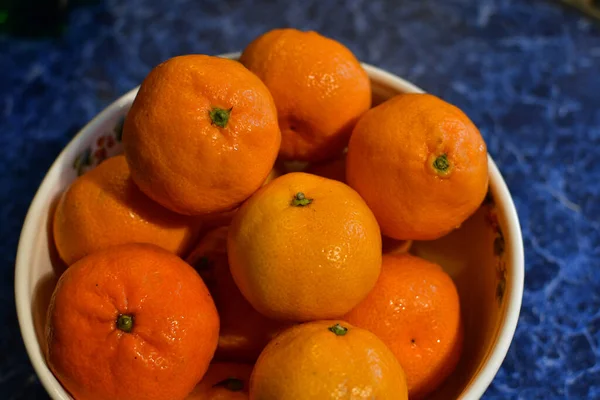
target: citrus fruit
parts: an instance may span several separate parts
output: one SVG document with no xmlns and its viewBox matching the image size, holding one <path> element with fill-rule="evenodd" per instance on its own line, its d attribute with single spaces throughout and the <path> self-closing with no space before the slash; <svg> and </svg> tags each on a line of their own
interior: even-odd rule
<svg viewBox="0 0 600 400">
<path fill-rule="evenodd" d="M 252 365 L 247 364 L 229 363 L 212 363 L 202 380 L 187 397 L 186 400 L 248 400 L 249 381 L 252 370 Z"/>
<path fill-rule="evenodd" d="M 439 265 L 408 254 L 384 255 L 381 274 L 373 291 L 354 309 L 344 318 L 350 323 L 373 332 L 387 345 L 396 356 L 406 373 L 410 399 L 421 398 L 430 393 L 449 376 L 457 364 L 461 352 L 463 336 L 459 299 L 457 291 L 452 280 Z"/>
<path fill-rule="evenodd" d="M 203 232 L 207 232 L 219 227 L 224 226 L 228 226 L 231 222 L 233 216 L 237 210 L 237 208 L 229 211 L 214 213 L 203 215 L 201 219 L 202 223 Z M 281 166 L 275 165 L 266 178 L 262 185 L 265 185 L 277 177 L 282 175 L 284 172 Z"/>
<path fill-rule="evenodd" d="M 486 145 L 478 130 L 465 114 L 456 107 L 434 96 L 426 94 L 402 94 L 394 97 L 365 113 L 354 129 L 348 148 L 346 174 L 347 181 L 365 200 L 377 218 L 384 235 L 403 240 L 413 239 L 424 240 L 439 238 L 462 224 L 481 204 L 487 192 L 488 184 L 488 173 Z"/>
<path fill-rule="evenodd" d="M 254 362 L 267 344 L 285 325 L 281 323 L 270 319 L 257 312 L 246 300 L 240 292 L 232 278 L 229 269 L 227 254 L 227 227 L 221 227 L 207 233 L 187 258 L 187 262 L 196 268 L 204 280 L 214 299 L 220 318 L 219 344 L 214 358 L 221 361 Z"/>
<path fill-rule="evenodd" d="M 132 181 L 127 163 L 124 156 L 120 155 L 106 160 L 94 169 L 77 178 L 65 192 L 59 202 L 54 216 L 53 229 L 54 238 L 59 255 L 68 265 L 93 252 L 114 245 L 135 242 L 152 243 L 178 255 L 184 255 L 197 238 L 200 225 L 199 220 L 175 213 L 157 204 L 140 191 Z"/>
<path fill-rule="evenodd" d="M 371 332 L 353 326 L 343 321 L 314 321 L 292 327 L 277 336 L 262 352 L 256 364 L 250 380 L 250 399 L 271 400 L 357 399 L 399 400 L 408 399 L 405 375 L 400 364 L 384 343 Z"/>
<path fill-rule="evenodd" d="M 248 45 L 241 55 L 240 61 L 263 81 L 272 93 L 277 109 L 282 137 L 280 156 L 285 159 L 309 161 L 320 161 L 336 155 L 345 147 L 352 129 L 357 120 L 371 105 L 371 95 L 370 82 L 367 74 L 350 50 L 340 43 L 314 32 L 304 32 L 294 29 L 276 29 L 263 34 Z"/>
<path fill-rule="evenodd" d="M 202 377 L 207 369 L 217 345 L 219 325 L 218 314 L 211 297 L 200 276 L 187 264 L 176 256 L 156 246 L 148 244 L 125 244 L 98 251 L 81 259 L 66 270 L 59 280 L 50 302 L 46 331 L 48 346 L 47 361 L 53 373 L 75 399 L 104 400 L 120 399 L 169 400 L 184 399 Z"/>
<path fill-rule="evenodd" d="M 262 188 L 240 207 L 230 226 L 228 240 L 228 254 L 231 273 L 241 292 L 255 309 L 271 318 L 295 321 L 303 321 L 338 317 L 348 312 L 366 296 L 376 282 L 381 267 L 381 237 L 375 217 L 358 194 L 348 186 L 340 182 L 304 173 L 290 173 L 278 178 Z"/>
<path fill-rule="evenodd" d="M 279 150 L 281 135 L 278 127 L 276 109 L 271 95 L 263 83 L 242 65 L 232 60 L 202 55 L 186 55 L 170 59 L 155 67 L 144 80 L 124 123 L 123 142 L 133 179 L 143 192 L 164 206 L 179 213 L 192 215 L 220 212 L 233 209 L 260 187 L 271 170 Z"/>
</svg>

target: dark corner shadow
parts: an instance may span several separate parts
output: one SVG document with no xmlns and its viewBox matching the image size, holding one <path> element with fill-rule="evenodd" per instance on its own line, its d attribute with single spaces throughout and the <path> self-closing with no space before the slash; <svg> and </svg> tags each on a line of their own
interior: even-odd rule
<svg viewBox="0 0 600 400">
<path fill-rule="evenodd" d="M 69 1 L 10 1 L 0 3 L 3 12 L 2 21 L 0 25 L 0 34 L 5 34 L 12 38 L 32 40 L 54 40 L 61 39 L 68 31 L 70 27 L 70 14 L 81 8 L 87 8 L 92 17 L 89 30 L 93 36 L 103 27 L 113 25 L 115 18 L 109 10 L 105 0 L 71 0 Z"/>
<path fill-rule="evenodd" d="M 570 12 L 579 13 L 584 16 L 587 17 L 590 22 L 596 22 L 596 27 L 600 27 L 600 0 L 590 0 L 586 1 L 576 0 L 546 0 L 546 2 L 558 5 L 564 10 Z"/>
</svg>

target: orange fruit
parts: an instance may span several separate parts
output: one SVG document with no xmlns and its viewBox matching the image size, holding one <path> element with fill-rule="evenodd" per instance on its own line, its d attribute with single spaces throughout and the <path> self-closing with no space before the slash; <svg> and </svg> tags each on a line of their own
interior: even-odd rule
<svg viewBox="0 0 600 400">
<path fill-rule="evenodd" d="M 330 179 L 331 179 L 346 183 L 346 154 L 343 154 L 335 159 L 324 162 L 309 165 L 305 172 Z"/>
<path fill-rule="evenodd" d="M 381 267 L 381 236 L 374 216 L 360 196 L 348 186 L 340 182 L 304 173 L 290 173 L 276 179 L 256 192 L 249 200 L 242 205 L 234 217 L 229 230 L 228 243 L 228 254 L 231 272 L 239 289 L 254 308 L 265 315 L 274 319 L 304 321 L 339 317 L 348 312 L 366 296 L 376 282 Z"/>
<path fill-rule="evenodd" d="M 252 365 L 232 363 L 214 363 L 209 366 L 208 370 L 202 380 L 187 397 L 186 400 L 248 400 L 248 395 L 249 381 L 252 370 Z"/>
<path fill-rule="evenodd" d="M 343 321 L 315 321 L 291 327 L 276 337 L 261 354 L 256 364 L 250 380 L 250 399 L 273 400 L 353 399 L 404 400 L 408 398 L 405 374 L 395 357 L 382 341 L 369 331 L 355 327 Z"/>
<path fill-rule="evenodd" d="M 457 291 L 452 280 L 439 265 L 408 254 L 384 255 L 381 274 L 375 287 L 368 297 L 344 317 L 350 323 L 374 333 L 391 349 L 406 372 L 410 399 L 421 398 L 430 393 L 449 376 L 456 366 L 461 353 L 463 337 L 459 299 Z"/>
<path fill-rule="evenodd" d="M 65 192 L 59 202 L 54 217 L 53 228 L 54 238 L 59 255 L 68 265 L 93 252 L 115 245 L 136 242 L 152 243 L 178 255 L 184 255 L 197 238 L 200 226 L 199 220 L 177 214 L 157 204 L 140 191 L 132 181 L 127 163 L 124 156 L 120 155 L 106 160 L 97 167 L 76 179 Z"/>
<path fill-rule="evenodd" d="M 265 85 L 241 64 L 232 60 L 202 55 L 187 55 L 169 59 L 153 69 L 143 82 L 124 123 L 123 138 L 125 153 L 131 169 L 133 179 L 143 192 L 164 206 L 179 213 L 193 215 L 227 211 L 236 207 L 261 186 L 272 168 L 280 147 L 281 136 L 277 123 L 277 113 L 272 97 Z"/>
<path fill-rule="evenodd" d="M 254 362 L 267 344 L 285 325 L 280 322 L 269 319 L 256 311 L 245 299 L 237 287 L 230 273 L 227 255 L 227 227 L 221 227 L 207 233 L 187 258 L 187 262 L 196 268 L 206 283 L 213 297 L 220 316 L 220 325 L 219 342 L 215 356 L 215 360 L 243 362 Z"/>
<path fill-rule="evenodd" d="M 184 399 L 206 372 L 217 345 L 219 325 L 218 314 L 211 297 L 200 276 L 187 264 L 176 256 L 156 246 L 148 244 L 126 244 L 99 251 L 83 258 L 71 266 L 60 278 L 50 303 L 46 331 L 48 346 L 47 361 L 53 373 L 74 398 L 90 400 L 119 399 L 169 400 Z"/>
<path fill-rule="evenodd" d="M 336 155 L 345 147 L 352 129 L 357 120 L 371 105 L 371 95 L 370 82 L 367 74 L 350 50 L 337 41 L 322 36 L 315 32 L 304 32 L 294 29 L 276 29 L 263 34 L 248 45 L 241 55 L 240 61 L 263 81 L 272 93 L 277 109 L 282 137 L 280 154 L 282 158 L 307 161 L 320 161 Z"/>
<path fill-rule="evenodd" d="M 376 216 L 384 235 L 403 240 L 413 239 L 424 240 L 439 238 L 459 226 L 476 211 L 487 193 L 488 183 L 487 151 L 485 143 L 478 130 L 465 114 L 456 107 L 434 96 L 426 94 L 403 94 L 394 97 L 365 113 L 355 127 L 349 144 L 346 175 L 348 184 L 359 192 Z"/>
<path fill-rule="evenodd" d="M 228 226 L 231 222 L 233 216 L 237 210 L 237 208 L 229 211 L 204 215 L 201 220 L 202 221 L 203 231 L 206 232 L 219 227 L 224 226 Z M 262 187 L 274 179 L 282 175 L 284 172 L 280 166 L 275 165 L 266 178 L 262 185 Z"/>
</svg>

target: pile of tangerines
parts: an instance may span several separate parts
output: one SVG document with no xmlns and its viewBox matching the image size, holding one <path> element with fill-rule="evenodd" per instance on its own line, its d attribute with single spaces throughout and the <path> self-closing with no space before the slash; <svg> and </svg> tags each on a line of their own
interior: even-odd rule
<svg viewBox="0 0 600 400">
<path fill-rule="evenodd" d="M 400 94 L 372 108 L 369 76 L 344 45 L 313 32 L 286 29 L 270 31 L 251 42 L 238 61 L 203 55 L 188 55 L 172 58 L 155 67 L 145 79 L 126 118 L 123 133 L 124 155 L 113 157 L 75 180 L 61 197 L 53 218 L 53 235 L 59 256 L 68 265 L 52 295 L 46 327 L 48 365 L 74 399 L 127 400 L 230 399 L 292 400 L 313 399 L 419 399 L 431 393 L 451 374 L 460 356 L 463 335 L 458 294 L 452 280 L 440 266 L 405 252 L 411 240 L 432 240 L 451 232 L 476 211 L 488 190 L 487 149 L 478 129 L 461 110 L 429 94 Z M 289 165 L 302 165 L 305 172 L 288 172 Z"/>
</svg>

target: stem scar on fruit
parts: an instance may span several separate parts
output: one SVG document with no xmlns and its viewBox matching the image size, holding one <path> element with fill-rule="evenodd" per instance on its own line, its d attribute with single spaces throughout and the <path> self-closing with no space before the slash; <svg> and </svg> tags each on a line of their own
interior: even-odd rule
<svg viewBox="0 0 600 400">
<path fill-rule="evenodd" d="M 230 114 L 233 108 L 225 109 L 217 107 L 213 107 L 209 112 L 209 115 L 211 119 L 211 124 L 218 126 L 222 128 L 225 128 L 227 124 L 230 117 Z"/>
<path fill-rule="evenodd" d="M 343 336 L 348 332 L 348 328 L 347 328 L 343 326 L 338 323 L 335 324 L 327 329 L 337 336 Z"/>
<path fill-rule="evenodd" d="M 446 153 L 442 153 L 444 154 L 434 155 L 432 154 L 429 158 L 429 162 L 434 173 L 441 177 L 447 177 L 451 174 L 453 167 Z"/>
<path fill-rule="evenodd" d="M 294 206 L 299 207 L 303 207 L 308 205 L 312 203 L 313 199 L 307 198 L 306 198 L 304 193 L 303 192 L 299 192 L 292 198 L 291 205 Z"/>
<path fill-rule="evenodd" d="M 132 331 L 134 322 L 133 317 L 132 315 L 124 314 L 119 314 L 116 321 L 116 325 L 118 329 L 124 332 L 129 333 Z"/>
</svg>

